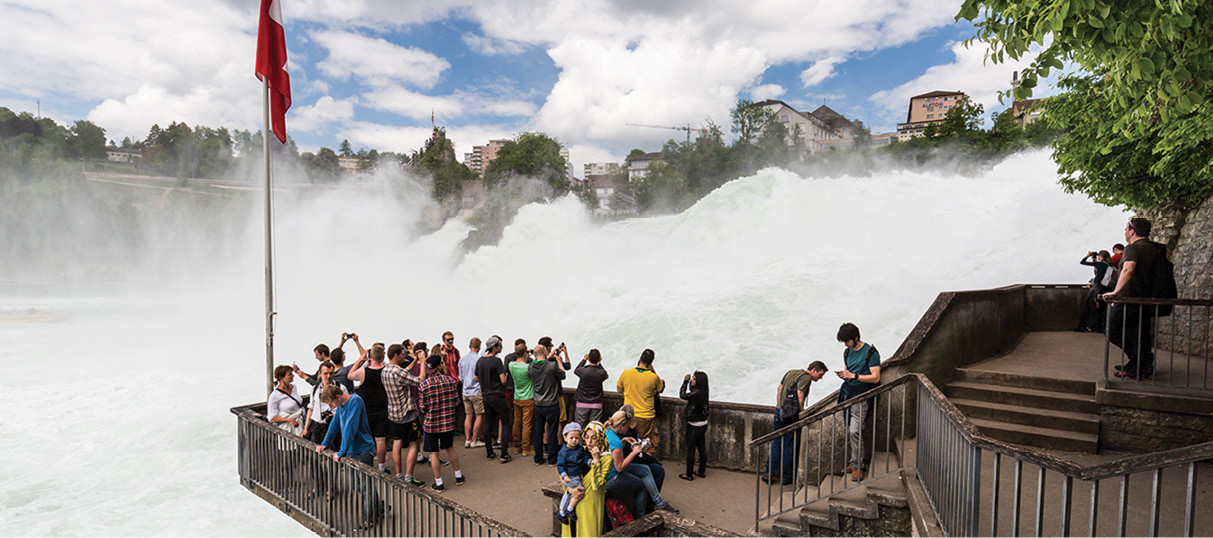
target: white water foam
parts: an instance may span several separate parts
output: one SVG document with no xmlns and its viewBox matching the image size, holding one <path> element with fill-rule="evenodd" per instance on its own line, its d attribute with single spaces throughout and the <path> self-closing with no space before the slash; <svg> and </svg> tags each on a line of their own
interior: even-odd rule
<svg viewBox="0 0 1213 538">
<path fill-rule="evenodd" d="M 318 197 L 281 197 L 278 212 L 278 362 L 314 369 L 311 347 L 356 330 L 366 343 L 424 339 L 433 345 L 444 330 L 453 330 L 462 348 L 471 336 L 537 339 L 549 334 L 578 357 L 592 347 L 600 349 L 613 379 L 647 347 L 656 350 L 658 372 L 670 382 L 665 395 L 675 395 L 681 376 L 698 368 L 712 376 L 713 399 L 771 405 L 781 373 L 818 359 L 839 368 L 842 348 L 833 338 L 841 322 L 854 321 L 887 358 L 893 353 L 940 291 L 994 287 L 1017 283 L 1078 283 L 1090 279 L 1090 271 L 1076 263 L 1083 254 L 1118 241 L 1125 213 L 1061 191 L 1047 152 L 1015 155 L 979 177 L 907 172 L 867 178 L 802 178 L 777 168 L 731 182 L 679 215 L 597 225 L 572 197 L 524 207 L 500 243 L 457 260 L 456 252 L 469 227 L 454 220 L 436 233 L 416 238 L 409 230 L 419 208 L 380 194 L 342 191 Z M 9 434 L 0 453 L 0 534 L 243 535 L 308 535 L 307 531 L 239 486 L 235 468 L 235 421 L 228 408 L 264 399 L 263 297 L 259 227 L 252 213 L 241 255 L 186 269 L 183 290 L 117 298 L 42 297 L 0 298 L 8 304 L 36 303 L 64 319 L 42 323 L 0 323 L 0 353 L 9 375 L 0 376 L 0 430 Z M 815 399 L 835 389 L 839 381 L 829 376 L 811 390 Z"/>
</svg>

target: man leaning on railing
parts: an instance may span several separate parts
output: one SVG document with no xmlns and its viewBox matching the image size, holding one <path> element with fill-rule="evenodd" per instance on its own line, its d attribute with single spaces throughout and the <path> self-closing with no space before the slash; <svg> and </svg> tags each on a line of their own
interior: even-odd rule
<svg viewBox="0 0 1213 538">
<path fill-rule="evenodd" d="M 1113 303 L 1111 307 L 1109 324 L 1106 328 L 1109 341 L 1122 349 L 1129 359 L 1124 366 L 1116 365 L 1116 377 L 1128 377 L 1138 379 L 1148 379 L 1153 375 L 1154 361 L 1152 330 L 1154 310 L 1135 304 Z M 1155 270 L 1160 256 L 1164 256 L 1165 247 L 1148 240 L 1152 226 L 1149 220 L 1142 218 L 1132 218 L 1126 225 L 1124 233 L 1128 245 L 1120 262 L 1120 276 L 1113 291 L 1102 296 L 1106 301 L 1121 298 L 1150 298 Z"/>
<path fill-rule="evenodd" d="M 341 435 L 341 445 L 339 450 L 333 454 L 333 462 L 338 462 L 342 456 L 348 456 L 370 467 L 374 461 L 375 441 L 371 435 L 365 406 L 361 397 L 356 394 L 345 394 L 338 386 L 334 385 L 322 390 L 321 400 L 334 409 L 332 423 L 324 440 L 316 449 L 317 453 L 322 453 L 339 430 Z M 383 513 L 378 496 L 373 490 L 365 473 L 353 470 L 353 480 L 364 501 L 362 528 L 368 528 L 376 523 Z"/>
</svg>

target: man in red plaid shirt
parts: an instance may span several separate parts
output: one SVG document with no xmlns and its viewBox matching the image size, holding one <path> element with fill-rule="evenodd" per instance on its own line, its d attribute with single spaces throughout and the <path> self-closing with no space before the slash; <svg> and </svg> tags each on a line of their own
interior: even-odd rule
<svg viewBox="0 0 1213 538">
<path fill-rule="evenodd" d="M 456 485 L 462 485 L 465 479 L 461 472 L 459 460 L 453 445 L 453 440 L 457 407 L 460 403 L 459 386 L 456 378 L 439 370 L 424 380 L 420 386 L 419 408 L 424 415 L 423 428 L 423 451 L 430 453 L 430 460 L 435 478 L 432 488 L 439 492 L 445 491 L 438 452 L 446 449 L 450 463 L 454 470 Z M 440 355 L 431 355 L 427 360 L 427 365 L 431 368 L 439 368 L 445 358 Z"/>
</svg>

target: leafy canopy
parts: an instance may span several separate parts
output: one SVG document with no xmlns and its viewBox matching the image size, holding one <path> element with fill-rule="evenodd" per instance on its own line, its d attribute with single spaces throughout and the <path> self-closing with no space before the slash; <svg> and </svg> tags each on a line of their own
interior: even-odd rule
<svg viewBox="0 0 1213 538">
<path fill-rule="evenodd" d="M 1061 85 L 1076 95 L 1046 106 L 1046 116 L 1053 115 L 1054 126 L 1073 130 L 1054 144 L 1054 157 L 1064 174 L 1063 185 L 1109 204 L 1124 203 L 1148 208 L 1166 205 L 1191 206 L 1213 194 L 1213 161 L 1207 148 L 1213 141 L 1213 2 L 1202 0 L 966 0 L 956 18 L 974 21 L 977 32 L 971 40 L 990 44 L 989 58 L 996 63 L 1022 58 L 1035 46 L 1043 50 L 1023 74 L 1014 99 L 1028 99 L 1039 79 L 1071 61 L 1088 73 L 1088 78 L 1067 78 Z"/>
</svg>

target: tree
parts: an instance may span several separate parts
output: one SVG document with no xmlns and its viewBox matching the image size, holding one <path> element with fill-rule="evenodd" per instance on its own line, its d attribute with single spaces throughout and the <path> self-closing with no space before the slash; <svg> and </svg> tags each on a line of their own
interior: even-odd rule
<svg viewBox="0 0 1213 538">
<path fill-rule="evenodd" d="M 1068 78 L 1061 85 L 1075 94 L 1070 98 L 1050 98 L 1045 107 L 1045 118 L 1052 114 L 1051 126 L 1070 130 L 1054 142 L 1054 158 L 1065 176 L 1063 184 L 1108 204 L 1139 204 L 1139 208 L 1189 207 L 1206 199 L 1213 191 L 1213 126 L 1208 120 L 1213 109 L 1213 21 L 1213 3 L 1200 0 L 1178 0 L 1147 2 L 1113 2 L 1100 0 L 966 0 L 956 18 L 975 22 L 977 33 L 971 40 L 990 44 L 989 58 L 998 63 L 1028 55 L 1031 47 L 1048 43 L 1024 73 L 1013 98 L 1030 98 L 1037 81 L 1069 60 L 1087 72 L 1090 77 Z"/>
<path fill-rule="evenodd" d="M 88 158 L 101 159 L 106 157 L 106 143 L 105 130 L 89 121 L 85 120 L 77 120 L 72 129 L 72 134 L 74 138 L 74 148 L 76 155 Z"/>
<path fill-rule="evenodd" d="M 736 138 L 736 144 L 754 144 L 765 127 L 770 121 L 778 122 L 774 112 L 765 107 L 756 107 L 750 100 L 743 99 L 738 101 L 730 114 L 732 121 L 732 131 Z"/>
<path fill-rule="evenodd" d="M 559 193 L 567 192 L 570 185 L 568 177 L 568 164 L 560 154 L 561 147 L 558 141 L 542 133 L 523 132 L 514 139 L 506 142 L 485 170 L 484 180 L 487 187 L 491 187 L 510 177 L 519 176 L 527 176 L 545 181 Z"/>
<path fill-rule="evenodd" d="M 948 110 L 943 121 L 934 130 L 933 135 L 940 137 L 950 137 L 961 136 L 981 130 L 982 118 L 984 107 L 971 101 L 968 96 L 964 96 L 953 106 Z"/>
<path fill-rule="evenodd" d="M 352 150 L 351 145 L 348 139 L 346 139 L 341 142 L 338 151 L 341 157 L 350 158 L 353 154 Z"/>
</svg>

